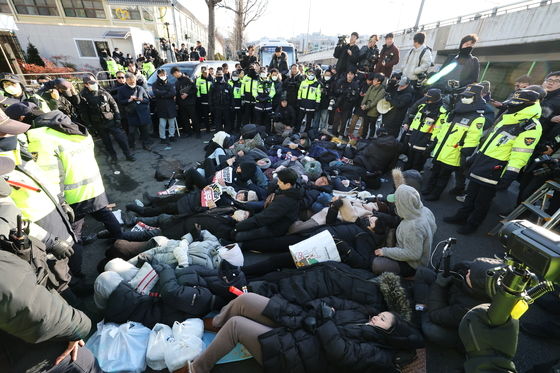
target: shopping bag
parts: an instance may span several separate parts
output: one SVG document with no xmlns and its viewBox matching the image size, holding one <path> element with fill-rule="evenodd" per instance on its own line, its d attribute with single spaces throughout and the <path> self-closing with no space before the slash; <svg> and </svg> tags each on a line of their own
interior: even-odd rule
<svg viewBox="0 0 560 373">
<path fill-rule="evenodd" d="M 127 372 L 138 373 L 143 372 L 146 368 L 146 353 L 151 330 L 139 323 L 133 322 L 128 322 L 122 325 L 112 324 L 105 324 L 102 330 L 96 357 L 102 370 L 107 373 L 116 372 Z"/>
<path fill-rule="evenodd" d="M 324 230 L 324 231 L 296 244 L 288 246 L 295 264 L 297 268 L 304 267 L 321 262 L 330 261 L 340 262 L 341 260 L 336 245 L 332 236 L 328 230 Z"/>
<path fill-rule="evenodd" d="M 164 355 L 167 344 L 168 339 L 172 338 L 172 329 L 168 325 L 157 323 L 153 328 L 150 334 L 146 356 L 146 362 L 149 367 L 154 370 L 162 370 L 166 368 L 165 360 Z"/>
<path fill-rule="evenodd" d="M 181 322 L 174 321 L 172 330 L 174 339 L 178 340 L 185 339 L 190 336 L 195 336 L 201 339 L 204 332 L 204 327 L 202 319 L 196 318 L 191 318 Z"/>
<path fill-rule="evenodd" d="M 139 293 L 144 295 L 148 294 L 155 285 L 159 279 L 157 272 L 152 268 L 150 264 L 145 262 L 138 272 L 129 282 L 133 289 Z"/>
<path fill-rule="evenodd" d="M 167 342 L 164 354 L 165 361 L 167 368 L 171 373 L 185 366 L 187 362 L 193 360 L 201 353 L 204 348 L 204 344 L 201 338 L 193 335 L 186 336 L 183 336 L 182 339 L 170 338 Z"/>
<path fill-rule="evenodd" d="M 236 243 L 220 247 L 218 250 L 219 256 L 224 260 L 228 261 L 231 265 L 235 266 L 242 267 L 244 263 L 244 257 L 239 245 Z"/>
</svg>

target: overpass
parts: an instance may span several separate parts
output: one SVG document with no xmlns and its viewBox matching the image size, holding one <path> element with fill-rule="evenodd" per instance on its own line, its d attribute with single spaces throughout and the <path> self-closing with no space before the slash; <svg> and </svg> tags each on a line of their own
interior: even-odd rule
<svg viewBox="0 0 560 373">
<path fill-rule="evenodd" d="M 446 57 L 457 52 L 459 42 L 464 35 L 472 33 L 478 34 L 479 40 L 473 53 L 481 60 L 481 80 L 486 79 L 496 83 L 512 81 L 518 75 L 529 74 L 540 80 L 549 70 L 560 70 L 560 0 L 529 0 L 458 17 L 419 26 L 418 29 L 411 28 L 392 32 L 395 36 L 395 43 L 400 49 L 400 61 L 395 70 L 401 70 L 412 47 L 414 33 L 421 31 L 426 33 L 426 44 L 434 49 L 436 65 L 443 63 Z M 333 57 L 334 47 L 324 50 L 299 56 L 299 62 L 315 62 L 329 64 L 337 62 Z"/>
</svg>

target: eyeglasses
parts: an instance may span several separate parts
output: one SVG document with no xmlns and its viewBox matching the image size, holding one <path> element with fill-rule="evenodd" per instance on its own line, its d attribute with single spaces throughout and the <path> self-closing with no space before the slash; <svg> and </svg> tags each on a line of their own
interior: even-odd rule
<svg viewBox="0 0 560 373">
<path fill-rule="evenodd" d="M 560 79 L 556 79 L 549 78 L 545 79 L 546 84 L 547 83 L 556 84 L 560 84 Z"/>
<path fill-rule="evenodd" d="M 117 76 L 116 79 L 125 79 L 125 77 L 123 76 Z"/>
</svg>

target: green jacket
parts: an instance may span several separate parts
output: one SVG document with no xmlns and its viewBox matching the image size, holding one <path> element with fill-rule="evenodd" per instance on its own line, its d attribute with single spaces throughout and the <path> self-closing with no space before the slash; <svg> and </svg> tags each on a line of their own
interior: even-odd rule
<svg viewBox="0 0 560 373">
<path fill-rule="evenodd" d="M 361 104 L 366 106 L 365 110 L 368 117 L 378 117 L 379 115 L 377 108 L 377 104 L 380 100 L 384 98 L 385 94 L 385 90 L 382 84 L 377 86 L 371 85 L 366 92 L 362 100 Z"/>
</svg>

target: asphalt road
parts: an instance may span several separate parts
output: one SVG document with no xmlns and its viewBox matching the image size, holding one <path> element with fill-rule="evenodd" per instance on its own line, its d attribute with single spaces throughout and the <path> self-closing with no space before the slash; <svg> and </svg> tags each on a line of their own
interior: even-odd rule
<svg viewBox="0 0 560 373">
<path fill-rule="evenodd" d="M 167 149 L 155 139 L 152 151 L 136 150 L 136 162 L 126 162 L 123 155 L 119 153 L 121 160 L 118 165 L 110 164 L 100 141 L 96 141 L 97 157 L 103 176 L 110 202 L 117 204 L 116 209 L 125 209 L 125 205 L 142 196 L 143 192 L 154 193 L 164 189 L 163 183 L 155 181 L 154 172 L 160 161 L 179 162 L 184 166 L 202 160 L 204 155 L 204 142 L 210 140 L 210 135 L 203 135 L 203 139 L 184 138 L 174 143 Z M 461 204 L 445 192 L 440 201 L 426 203 L 436 216 L 438 227 L 434 243 L 456 236 L 458 242 L 454 248 L 452 262 L 474 259 L 478 257 L 490 257 L 503 254 L 503 249 L 496 237 L 490 237 L 486 234 L 498 221 L 498 212 L 509 209 L 515 203 L 514 184 L 509 191 L 499 193 L 492 204 L 489 215 L 475 234 L 468 236 L 461 236 L 456 233 L 456 227 L 442 222 L 443 217 L 453 214 Z M 560 344 L 554 344 L 548 341 L 531 338 L 521 334 L 515 362 L 519 372 L 525 372 L 534 365 L 560 357 Z M 436 373 L 452 372 L 461 367 L 463 359 L 460 354 L 452 350 L 429 345 L 427 372 Z M 96 265 L 104 256 L 104 252 L 111 243 L 106 240 L 99 240 L 86 247 L 83 266 L 88 279 L 93 282 L 97 274 Z M 215 367 L 214 372 L 261 372 L 260 367 L 252 360 Z M 536 306 L 532 306 L 522 320 L 546 320 L 546 314 Z M 88 218 L 85 233 L 91 233 L 102 229 L 101 224 Z M 385 193 L 392 189 L 391 182 L 386 182 L 378 192 Z M 92 299 L 85 300 L 90 305 L 92 317 L 97 318 Z"/>
</svg>

